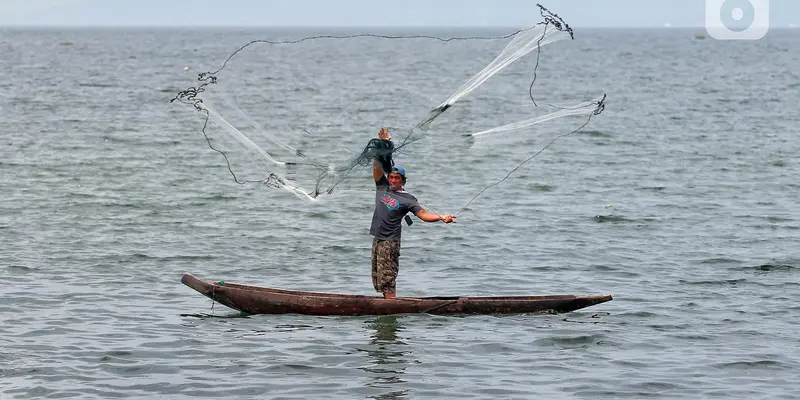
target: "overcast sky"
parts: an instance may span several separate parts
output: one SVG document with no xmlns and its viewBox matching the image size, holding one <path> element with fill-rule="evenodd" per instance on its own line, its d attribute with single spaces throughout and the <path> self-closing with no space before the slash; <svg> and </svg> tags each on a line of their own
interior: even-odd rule
<svg viewBox="0 0 800 400">
<path fill-rule="evenodd" d="M 539 20 L 536 0 L 247 0 L 136 0 L 131 1 L 111 0 L 0 0 L 0 26 L 381 26 L 495 26 L 514 27 L 525 26 Z M 700 27 L 704 26 L 705 0 L 538 0 L 545 6 L 565 19 L 572 27 Z M 771 27 L 781 27 L 800 24 L 800 0 L 770 0 Z M 741 2 L 749 0 L 725 0 Z"/>
</svg>

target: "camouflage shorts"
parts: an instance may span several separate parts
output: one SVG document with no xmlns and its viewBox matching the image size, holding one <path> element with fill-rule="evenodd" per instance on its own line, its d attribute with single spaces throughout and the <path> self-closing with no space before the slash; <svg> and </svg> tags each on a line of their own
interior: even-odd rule
<svg viewBox="0 0 800 400">
<path fill-rule="evenodd" d="M 372 254 L 372 280 L 375 290 L 380 293 L 385 293 L 396 294 L 396 280 L 398 273 L 400 249 L 400 242 L 396 240 L 379 240 L 373 237 Z"/>
</svg>

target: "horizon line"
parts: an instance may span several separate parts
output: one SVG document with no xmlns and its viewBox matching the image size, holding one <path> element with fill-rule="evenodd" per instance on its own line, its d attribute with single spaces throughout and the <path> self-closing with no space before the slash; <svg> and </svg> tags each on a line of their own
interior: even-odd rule
<svg viewBox="0 0 800 400">
<path fill-rule="evenodd" d="M 455 28 L 476 29 L 520 29 L 520 26 L 504 25 L 178 25 L 155 24 L 149 25 L 144 24 L 138 25 L 102 25 L 98 24 L 84 25 L 72 25 L 38 24 L 34 25 L 0 24 L 0 28 L 67 28 L 71 29 L 90 28 L 201 28 L 233 28 L 240 29 L 245 28 L 249 29 L 280 28 L 298 28 L 305 29 L 312 28 L 335 29 L 358 28 L 380 29 L 413 28 L 446 28 L 451 29 Z M 661 26 L 648 25 L 638 26 L 634 25 L 628 26 L 580 26 L 570 25 L 574 29 L 689 29 L 706 29 L 705 25 L 683 25 Z M 800 28 L 800 26 L 786 25 L 782 26 L 771 26 L 770 29 L 793 29 Z"/>
</svg>

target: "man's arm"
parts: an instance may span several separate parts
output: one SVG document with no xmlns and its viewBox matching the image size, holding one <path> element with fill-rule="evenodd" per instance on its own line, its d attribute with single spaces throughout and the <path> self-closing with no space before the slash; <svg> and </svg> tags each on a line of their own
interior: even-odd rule
<svg viewBox="0 0 800 400">
<path fill-rule="evenodd" d="M 389 173 L 389 171 L 384 172 L 384 171 L 379 161 L 376 158 L 373 162 L 373 178 L 376 183 L 383 178 L 385 173 Z M 378 134 L 379 139 L 386 140 L 391 140 L 388 129 L 382 126 Z"/>
<path fill-rule="evenodd" d="M 379 182 L 384 176 L 384 172 L 382 167 L 378 160 L 374 160 L 373 163 L 373 177 L 375 181 L 375 182 Z"/>
<path fill-rule="evenodd" d="M 446 223 L 455 223 L 456 216 L 451 214 L 443 214 L 443 215 L 432 213 L 423 209 L 416 213 L 416 216 L 420 219 L 426 222 L 435 222 L 442 221 Z"/>
</svg>

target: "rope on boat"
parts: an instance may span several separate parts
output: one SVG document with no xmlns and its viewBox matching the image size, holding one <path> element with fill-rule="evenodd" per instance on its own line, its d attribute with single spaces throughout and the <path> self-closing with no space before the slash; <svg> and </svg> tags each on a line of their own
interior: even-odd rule
<svg viewBox="0 0 800 400">
<path fill-rule="evenodd" d="M 421 311 L 421 313 L 430 313 L 431 311 L 439 309 L 456 303 L 460 301 L 462 299 L 457 299 L 449 302 L 438 305 L 425 310 Z"/>
</svg>

